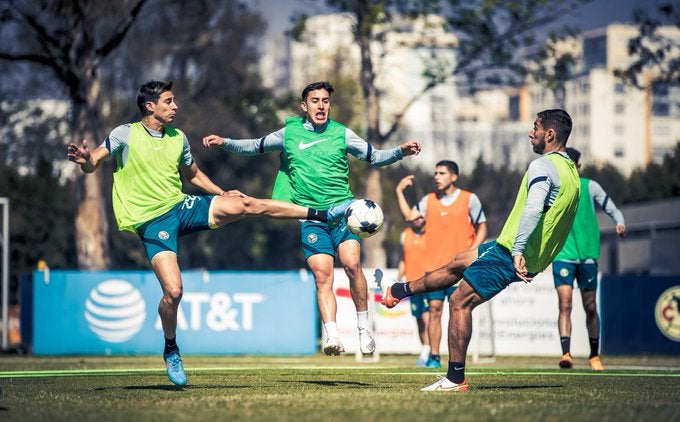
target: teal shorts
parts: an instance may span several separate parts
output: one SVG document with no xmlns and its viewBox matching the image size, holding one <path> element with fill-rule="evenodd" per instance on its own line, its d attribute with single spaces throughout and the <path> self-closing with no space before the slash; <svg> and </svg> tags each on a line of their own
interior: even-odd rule
<svg viewBox="0 0 680 422">
<path fill-rule="evenodd" d="M 325 223 L 310 221 L 304 221 L 301 226 L 301 236 L 303 251 L 306 260 L 312 255 L 321 254 L 326 254 L 334 256 L 339 244 L 347 240 L 354 239 L 361 243 L 361 239 L 349 231 L 344 223 L 332 227 Z"/>
<path fill-rule="evenodd" d="M 568 285 L 573 287 L 574 280 L 578 282 L 578 287 L 582 290 L 596 290 L 598 285 L 597 274 L 598 276 L 598 265 L 596 262 L 586 263 L 574 263 L 563 261 L 555 261 L 552 265 L 553 278 L 555 287 L 562 285 Z"/>
<path fill-rule="evenodd" d="M 439 300 L 444 301 L 445 299 L 450 297 L 458 286 L 457 284 L 442 290 L 433 291 L 425 293 L 426 298 L 428 301 L 433 300 Z"/>
<path fill-rule="evenodd" d="M 428 303 L 425 294 L 418 294 L 409 297 L 410 302 L 411 306 L 411 312 L 414 317 L 418 318 L 422 317 L 422 314 L 429 311 Z"/>
<path fill-rule="evenodd" d="M 209 221 L 210 205 L 215 195 L 199 196 L 187 195 L 184 199 L 167 212 L 137 227 L 137 232 L 143 243 L 149 262 L 158 253 L 164 251 L 170 251 L 177 253 L 178 238 L 186 234 L 210 229 Z"/>
<path fill-rule="evenodd" d="M 463 273 L 464 277 L 468 282 L 482 298 L 488 301 L 512 283 L 514 282 L 521 281 L 516 275 L 511 253 L 505 247 L 498 245 L 496 241 L 492 241 L 483 244 L 478 247 L 478 257 Z M 537 274 L 528 274 L 530 278 Z"/>
</svg>

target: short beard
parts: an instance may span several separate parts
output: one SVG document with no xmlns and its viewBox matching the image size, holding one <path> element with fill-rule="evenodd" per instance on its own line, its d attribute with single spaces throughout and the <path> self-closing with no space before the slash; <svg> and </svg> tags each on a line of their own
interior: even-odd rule
<svg viewBox="0 0 680 422">
<path fill-rule="evenodd" d="M 533 151 L 538 154 L 541 155 L 544 153 L 546 145 L 544 140 L 542 140 L 538 143 L 533 145 Z"/>
</svg>

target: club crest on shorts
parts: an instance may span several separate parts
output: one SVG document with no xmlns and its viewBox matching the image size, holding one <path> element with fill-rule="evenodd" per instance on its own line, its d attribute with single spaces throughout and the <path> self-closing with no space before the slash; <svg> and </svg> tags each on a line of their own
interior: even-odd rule
<svg viewBox="0 0 680 422">
<path fill-rule="evenodd" d="M 158 233 L 158 238 L 162 240 L 168 240 L 169 238 L 170 237 L 168 232 L 164 230 Z"/>
<path fill-rule="evenodd" d="M 317 235 L 315 233 L 311 233 L 307 235 L 307 242 L 311 244 L 316 243 L 318 239 Z"/>
<path fill-rule="evenodd" d="M 666 337 L 673 341 L 680 342 L 680 286 L 673 286 L 662 293 L 657 300 L 654 313 L 656 322 L 659 329 Z"/>
<path fill-rule="evenodd" d="M 569 270 L 566 268 L 561 268 L 559 274 L 563 277 L 567 277 L 569 274 Z"/>
</svg>

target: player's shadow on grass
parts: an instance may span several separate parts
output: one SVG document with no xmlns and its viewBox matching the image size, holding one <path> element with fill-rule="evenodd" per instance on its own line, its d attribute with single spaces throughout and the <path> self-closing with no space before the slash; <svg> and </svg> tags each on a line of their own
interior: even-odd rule
<svg viewBox="0 0 680 422">
<path fill-rule="evenodd" d="M 506 389 L 512 390 L 529 389 L 535 389 L 558 388 L 563 388 L 565 385 L 495 385 L 493 386 L 477 386 L 471 387 L 471 389 L 478 390 L 485 390 Z"/>
<path fill-rule="evenodd" d="M 291 383 L 296 382 L 294 383 L 300 382 L 302 383 L 313 384 L 332 387 L 337 386 L 344 386 L 367 387 L 372 387 L 373 385 L 371 384 L 353 381 L 324 380 L 297 380 L 295 381 L 285 381 Z"/>
<path fill-rule="evenodd" d="M 167 391 L 182 390 L 184 387 L 173 385 L 169 385 L 166 384 L 162 385 L 157 385 L 135 386 L 111 387 L 100 387 L 93 389 L 96 391 L 114 390 L 118 389 L 129 390 L 160 390 Z"/>
<path fill-rule="evenodd" d="M 190 384 L 186 386 L 180 386 L 165 384 L 160 385 L 142 385 L 118 387 L 100 387 L 95 389 L 95 391 L 100 391 L 120 389 L 127 390 L 147 390 L 170 391 L 181 391 L 187 389 L 222 389 L 227 388 L 231 389 L 242 388 L 248 388 L 248 386 L 243 386 L 231 385 L 227 386 L 219 385 L 210 385 Z"/>
</svg>

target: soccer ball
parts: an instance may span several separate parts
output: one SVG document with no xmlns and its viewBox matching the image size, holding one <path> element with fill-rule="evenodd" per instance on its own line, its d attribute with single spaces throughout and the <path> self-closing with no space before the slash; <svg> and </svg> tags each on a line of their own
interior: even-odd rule
<svg viewBox="0 0 680 422">
<path fill-rule="evenodd" d="M 360 237 L 365 238 L 372 236 L 380 230 L 383 224 L 384 220 L 382 209 L 373 201 L 368 199 L 360 199 L 353 202 L 347 209 L 345 213 L 346 223 L 349 230 L 354 234 Z"/>
</svg>

